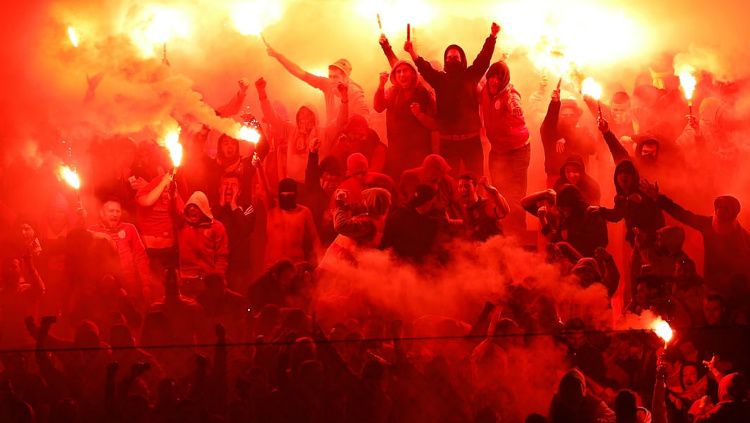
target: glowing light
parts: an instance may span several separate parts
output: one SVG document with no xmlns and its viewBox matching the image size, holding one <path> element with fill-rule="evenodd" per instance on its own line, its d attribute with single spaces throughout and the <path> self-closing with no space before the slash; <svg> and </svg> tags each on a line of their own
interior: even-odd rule
<svg viewBox="0 0 750 423">
<path fill-rule="evenodd" d="M 665 342 L 665 345 L 669 343 L 673 336 L 673 331 L 670 326 L 668 322 L 665 321 L 658 317 L 651 325 L 651 330 Z"/>
<path fill-rule="evenodd" d="M 581 91 L 584 96 L 588 96 L 598 101 L 601 99 L 602 93 L 602 86 L 591 77 L 588 77 L 582 81 Z"/>
<path fill-rule="evenodd" d="M 427 24 L 435 17 L 436 13 L 433 7 L 423 0 L 359 0 L 355 5 L 355 10 L 358 15 L 369 21 L 373 21 L 373 18 L 377 19 L 379 27 L 378 31 L 388 33 L 403 32 L 405 37 L 407 23 L 412 25 L 412 32 L 415 26 L 422 26 Z"/>
<path fill-rule="evenodd" d="M 71 44 L 76 49 L 79 45 L 79 38 L 76 31 L 74 27 L 68 25 L 67 30 L 67 34 Z"/>
<path fill-rule="evenodd" d="M 163 142 L 164 147 L 169 151 L 169 154 L 173 164 L 174 168 L 178 168 L 182 162 L 183 154 L 183 147 L 179 140 L 180 132 L 180 128 L 178 127 L 172 130 L 168 131 L 164 137 Z"/>
<path fill-rule="evenodd" d="M 243 125 L 239 130 L 236 138 L 256 145 L 259 143 L 261 136 L 258 130 L 252 127 Z"/>
<path fill-rule="evenodd" d="M 150 57 L 154 55 L 156 48 L 160 48 L 167 42 L 176 37 L 186 38 L 190 32 L 190 26 L 188 16 L 182 11 L 168 7 L 152 5 L 145 10 L 133 27 L 131 34 L 131 38 L 145 56 Z"/>
<path fill-rule="evenodd" d="M 502 47 L 525 53 L 539 71 L 555 73 L 556 76 L 569 72 L 572 66 L 578 67 L 610 65 L 643 53 L 646 26 L 637 24 L 634 19 L 623 11 L 593 0 L 570 0 L 563 8 L 557 0 L 516 0 L 502 3 L 495 8 L 490 13 L 502 27 Z"/>
<path fill-rule="evenodd" d="M 694 69 L 689 65 L 685 65 L 677 72 L 684 95 L 687 100 L 692 100 L 697 82 L 694 73 Z"/>
<path fill-rule="evenodd" d="M 79 190 L 81 186 L 81 180 L 78 174 L 75 170 L 70 167 L 66 165 L 61 165 L 58 170 L 58 173 L 61 179 L 72 188 L 76 190 Z"/>
<path fill-rule="evenodd" d="M 240 34 L 245 35 L 259 35 L 268 26 L 280 20 L 282 16 L 282 8 L 280 2 L 268 0 L 256 0 L 252 2 L 239 3 L 232 7 L 231 12 L 231 17 L 235 27 Z"/>
</svg>

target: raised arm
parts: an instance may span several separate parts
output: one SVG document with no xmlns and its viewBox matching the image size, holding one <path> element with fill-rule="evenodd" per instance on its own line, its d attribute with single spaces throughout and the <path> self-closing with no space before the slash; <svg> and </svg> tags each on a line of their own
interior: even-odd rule
<svg viewBox="0 0 750 423">
<path fill-rule="evenodd" d="M 609 127 L 608 122 L 603 118 L 598 118 L 598 126 L 599 130 L 602 134 L 616 164 L 622 161 L 630 158 L 630 157 L 627 151 L 621 144 Z"/>
<path fill-rule="evenodd" d="M 306 71 L 280 53 L 269 46 L 267 48 L 267 52 L 269 56 L 275 58 L 289 73 L 311 86 L 318 89 L 323 90 L 325 89 L 328 83 L 328 78 L 317 76 Z"/>
<path fill-rule="evenodd" d="M 255 85 L 262 111 L 264 120 L 268 122 L 272 125 L 280 125 L 281 122 L 275 111 L 272 106 L 267 94 L 266 88 L 267 84 L 265 80 L 261 76 L 255 83 Z"/>
<path fill-rule="evenodd" d="M 556 193 L 550 189 L 545 190 L 537 192 L 529 195 L 525 197 L 521 200 L 521 206 L 529 213 L 537 217 L 539 208 L 546 204 L 554 204 L 556 196 Z"/>
<path fill-rule="evenodd" d="M 241 109 L 243 105 L 249 85 L 249 81 L 244 78 L 238 81 L 239 89 L 235 94 L 227 103 L 216 109 L 217 115 L 221 117 L 229 117 L 237 114 Z"/>
<path fill-rule="evenodd" d="M 337 206 L 334 212 L 333 223 L 335 231 L 339 234 L 355 239 L 359 239 L 368 237 L 374 233 L 376 229 L 373 223 L 367 220 L 353 218 L 350 207 L 346 205 L 346 192 L 342 190 L 336 191 L 336 200 Z"/>
<path fill-rule="evenodd" d="M 416 53 L 413 43 L 409 39 L 405 43 L 404 48 L 410 55 L 423 79 L 434 88 L 437 87 L 442 76 L 441 72 L 434 69 L 430 63 Z"/>
<path fill-rule="evenodd" d="M 685 209 L 663 194 L 659 194 L 657 198 L 657 203 L 659 207 L 680 222 L 691 227 L 696 230 L 701 231 L 711 227 L 712 223 L 712 217 L 699 215 Z"/>
<path fill-rule="evenodd" d="M 491 34 L 486 39 L 480 52 L 475 59 L 471 66 L 467 70 L 472 79 L 477 83 L 484 75 L 489 67 L 495 47 L 498 33 L 500 32 L 500 26 L 493 22 L 491 26 Z"/>
<path fill-rule="evenodd" d="M 153 206 L 160 197 L 165 189 L 166 189 L 172 181 L 172 174 L 168 172 L 162 176 L 160 181 L 150 190 L 144 193 L 140 193 L 136 195 L 136 200 L 137 204 L 143 207 L 148 207 Z"/>
<path fill-rule="evenodd" d="M 388 80 L 389 76 L 388 72 L 383 72 L 380 74 L 379 83 L 374 97 L 373 108 L 377 113 L 381 113 L 387 109 L 388 103 L 385 90 L 385 86 Z"/>
<path fill-rule="evenodd" d="M 399 59 L 395 54 L 387 38 L 383 33 L 379 39 L 379 43 L 388 61 L 391 68 L 397 63 Z"/>
<path fill-rule="evenodd" d="M 557 141 L 557 126 L 561 105 L 559 88 L 553 91 L 551 100 L 549 104 L 547 112 L 540 128 L 540 132 L 543 144 L 550 144 Z"/>
<path fill-rule="evenodd" d="M 498 189 L 491 185 L 486 177 L 482 179 L 481 185 L 484 187 L 486 193 L 487 193 L 492 205 L 492 210 L 497 218 L 500 219 L 505 218 L 510 212 L 510 208 L 508 203 L 506 199 L 500 193 Z"/>
</svg>

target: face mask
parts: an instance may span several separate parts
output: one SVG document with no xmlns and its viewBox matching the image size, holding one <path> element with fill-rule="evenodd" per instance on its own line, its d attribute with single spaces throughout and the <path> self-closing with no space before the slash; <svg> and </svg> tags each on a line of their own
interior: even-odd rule
<svg viewBox="0 0 750 423">
<path fill-rule="evenodd" d="M 458 61 L 447 61 L 445 64 L 445 68 L 446 72 L 451 73 L 461 71 L 463 68 L 462 63 Z"/>
<path fill-rule="evenodd" d="M 283 210 L 290 211 L 295 209 L 297 204 L 296 203 L 296 196 L 287 195 L 283 195 L 279 197 L 279 207 Z"/>
</svg>

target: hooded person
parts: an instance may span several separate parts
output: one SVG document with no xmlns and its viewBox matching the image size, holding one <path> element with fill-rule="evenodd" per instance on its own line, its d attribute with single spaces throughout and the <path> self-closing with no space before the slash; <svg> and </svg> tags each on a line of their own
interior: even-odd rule
<svg viewBox="0 0 750 423">
<path fill-rule="evenodd" d="M 209 273 L 218 273 L 225 274 L 228 267 L 228 256 L 229 252 L 228 237 L 224 225 L 213 217 L 207 197 L 203 192 L 197 191 L 190 196 L 183 210 L 184 225 L 179 234 L 179 253 L 180 277 L 184 280 L 183 289 L 188 293 L 193 293 L 190 288 L 191 282 L 196 282 Z"/>
<path fill-rule="evenodd" d="M 391 199 L 393 204 L 397 204 L 398 200 L 394 182 L 388 175 L 374 171 L 370 167 L 369 161 L 365 155 L 361 153 L 353 153 L 346 158 L 346 178 L 338 187 L 338 189 L 347 191 L 347 204 L 354 205 L 361 203 L 363 199 L 362 194 L 365 189 L 372 188 L 383 188 L 391 193 Z M 336 209 L 335 196 L 332 196 L 330 208 Z"/>
<path fill-rule="evenodd" d="M 434 96 L 419 79 L 418 72 L 415 66 L 406 61 L 400 60 L 393 65 L 390 76 L 391 87 L 386 90 L 387 74 L 381 74 L 380 83 L 374 97 L 374 110 L 379 113 L 386 112 L 386 126 L 388 142 L 388 149 L 386 161 L 386 173 L 396 181 L 404 170 L 417 166 L 432 150 L 432 132 L 437 128 L 434 119 L 436 108 Z"/>
<path fill-rule="evenodd" d="M 710 289 L 715 290 L 722 294 L 727 298 L 742 298 L 743 294 L 750 292 L 750 286 L 738 286 L 732 281 L 750 278 L 750 235 L 737 220 L 741 207 L 740 202 L 735 197 L 726 195 L 717 197 L 714 202 L 714 208 L 715 212 L 713 216 L 698 215 L 683 208 L 665 195 L 658 193 L 658 187 L 651 186 L 651 195 L 655 196 L 658 206 L 678 221 L 700 232 L 703 238 L 704 250 L 704 275 Z"/>
<path fill-rule="evenodd" d="M 411 41 L 407 40 L 404 47 L 411 57 L 423 78 L 435 90 L 437 109 L 437 122 L 440 135 L 440 154 L 448 161 L 455 172 L 461 172 L 462 161 L 467 171 L 479 175 L 483 174 L 483 153 L 480 136 L 481 122 L 479 111 L 479 96 L 477 90 L 477 85 L 488 68 L 492 57 L 500 27 L 493 22 L 490 34 L 485 41 L 481 51 L 472 64 L 468 65 L 466 55 L 462 48 L 456 45 L 448 46 L 444 54 L 444 71 L 438 71 L 425 59 L 417 55 Z"/>
<path fill-rule="evenodd" d="M 567 99 L 561 99 L 559 89 L 554 89 L 550 103 L 540 129 L 540 133 L 544 150 L 545 164 L 545 171 L 547 175 L 547 183 L 548 187 L 552 186 L 562 165 L 570 155 L 579 155 L 585 163 L 588 161 L 588 157 L 595 152 L 594 136 L 578 124 L 583 112 L 575 100 Z"/>
<path fill-rule="evenodd" d="M 322 150 L 328 153 L 335 137 L 344 126 L 348 115 L 348 107 L 339 108 L 339 113 L 335 121 L 327 125 L 321 123 L 314 106 L 306 104 L 299 107 L 293 123 L 286 121 L 277 113 L 269 99 L 266 89 L 266 81 L 262 77 L 255 82 L 264 119 L 274 127 L 277 144 L 276 146 L 278 165 L 278 173 L 280 178 L 289 177 L 300 183 L 305 182 L 305 173 L 310 152 Z"/>
<path fill-rule="evenodd" d="M 462 213 L 462 209 L 458 199 L 457 181 L 450 175 L 451 167 L 441 155 L 437 154 L 429 154 L 422 162 L 421 166 L 404 171 L 400 178 L 399 191 L 401 198 L 407 199 L 412 198 L 416 191 L 418 185 L 423 184 L 431 185 L 436 191 L 435 209 L 447 212 L 450 217 L 455 219 L 460 217 Z"/>
<path fill-rule="evenodd" d="M 338 235 L 327 251 L 321 263 L 321 268 L 330 268 L 335 265 L 337 259 L 356 264 L 358 251 L 364 248 L 376 248 L 380 246 L 387 216 L 392 204 L 390 191 L 380 188 L 370 188 L 362 191 L 362 203 L 365 212 L 358 214 L 354 214 L 346 198 L 347 194 L 346 190 L 336 190 L 336 209 L 334 213 L 334 228 Z"/>
<path fill-rule="evenodd" d="M 580 190 L 586 201 L 593 205 L 599 205 L 601 198 L 601 193 L 599 184 L 590 176 L 586 172 L 586 168 L 582 157 L 578 155 L 570 155 L 561 166 L 559 176 L 553 187 L 556 191 L 565 184 L 570 184 L 575 186 Z"/>
<path fill-rule="evenodd" d="M 696 418 L 695 423 L 718 423 L 741 422 L 750 421 L 750 400 L 748 400 L 748 386 L 747 381 L 744 375 L 735 372 L 725 376 L 721 380 L 719 384 L 719 403 L 711 410 L 707 413 Z"/>
<path fill-rule="evenodd" d="M 550 242 L 567 241 L 584 257 L 594 257 L 594 252 L 597 247 L 606 248 L 608 241 L 606 222 L 600 217 L 588 211 L 589 205 L 578 188 L 572 185 L 563 185 L 557 194 L 555 204 L 560 216 L 559 221 L 554 225 L 549 225 L 542 228 L 542 233 L 549 238 Z"/>
<path fill-rule="evenodd" d="M 551 423 L 600 423 L 602 422 L 615 423 L 615 414 L 603 401 L 587 393 L 586 384 L 586 379 L 583 373 L 576 369 L 572 369 L 565 374 L 560 381 L 557 391 L 553 397 L 550 407 L 549 418 Z"/>
<path fill-rule="evenodd" d="M 387 151 L 386 145 L 382 142 L 377 134 L 369 125 L 365 118 L 360 115 L 352 115 L 344 127 L 333 143 L 330 154 L 338 160 L 342 162 L 346 161 L 349 156 L 355 153 L 359 153 L 365 156 L 369 163 L 369 168 L 374 172 L 382 172 L 385 166 Z"/>
<path fill-rule="evenodd" d="M 501 60 L 491 65 L 486 74 L 486 82 L 481 93 L 480 108 L 486 135 L 491 145 L 489 156 L 489 169 L 492 183 L 502 189 L 510 204 L 511 212 L 506 221 L 506 228 L 513 230 L 525 230 L 525 216 L 520 205 L 520 200 L 526 195 L 528 169 L 530 161 L 530 151 L 529 132 L 524 119 L 520 95 L 510 82 L 510 72 L 506 63 Z"/>
</svg>

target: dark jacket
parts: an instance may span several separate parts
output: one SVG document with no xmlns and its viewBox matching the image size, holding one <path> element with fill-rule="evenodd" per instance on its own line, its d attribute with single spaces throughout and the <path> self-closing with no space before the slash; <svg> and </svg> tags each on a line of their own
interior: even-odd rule
<svg viewBox="0 0 750 423">
<path fill-rule="evenodd" d="M 570 207 L 572 211 L 571 215 L 562 218 L 556 227 L 543 227 L 541 232 L 553 242 L 566 241 L 585 257 L 593 257 L 594 251 L 597 247 L 605 248 L 608 243 L 608 236 L 606 222 L 601 217 L 586 211 L 589 206 L 577 188 L 571 185 L 566 185 L 558 191 L 557 203 L 558 207 Z"/>
<path fill-rule="evenodd" d="M 300 198 L 299 202 L 307 206 L 310 210 L 319 235 L 320 240 L 323 245 L 329 245 L 336 236 L 333 225 L 332 215 L 330 210 L 331 200 L 320 185 L 320 178 L 323 172 L 320 165 L 318 152 L 310 152 L 308 158 L 305 174 L 305 187 Z M 332 156 L 323 160 L 335 160 Z"/>
<path fill-rule="evenodd" d="M 246 270 L 250 268 L 251 244 L 251 235 L 255 221 L 255 211 L 252 206 L 246 207 L 239 207 L 233 210 L 229 204 L 222 206 L 214 207 L 214 213 L 215 219 L 224 225 L 228 238 L 229 253 L 228 254 L 228 271 Z"/>
<path fill-rule="evenodd" d="M 601 198 L 601 193 L 599 184 L 591 177 L 587 174 L 584 162 L 582 157 L 577 155 L 570 155 L 560 168 L 560 176 L 553 186 L 554 191 L 559 191 L 561 187 L 567 184 L 570 184 L 565 175 L 566 167 L 570 165 L 579 167 L 582 174 L 581 180 L 577 186 L 586 201 L 593 205 L 599 205 Z"/>
<path fill-rule="evenodd" d="M 435 251 L 441 234 L 444 234 L 448 226 L 448 221 L 444 212 L 434 210 L 422 215 L 418 213 L 414 207 L 407 205 L 395 209 L 387 218 L 381 244 L 381 248 L 385 249 L 392 248 L 397 257 L 420 263 L 429 255 Z"/>
<path fill-rule="evenodd" d="M 545 157 L 545 171 L 547 175 L 553 175 L 557 173 L 569 155 L 577 155 L 584 157 L 594 153 L 594 144 L 591 136 L 588 132 L 581 128 L 576 128 L 572 134 L 562 135 L 558 130 L 558 121 L 562 102 L 558 101 L 551 101 L 548 107 L 547 113 L 541 125 L 540 131 Z M 566 144 L 565 151 L 561 154 L 556 152 L 556 143 L 561 138 L 565 138 Z"/>
<path fill-rule="evenodd" d="M 646 237 L 647 242 L 652 242 L 655 238 L 656 231 L 665 225 L 663 214 L 655 201 L 637 188 L 640 180 L 640 174 L 631 160 L 623 160 L 616 167 L 614 175 L 616 189 L 617 193 L 614 200 L 615 204 L 614 209 L 601 208 L 601 214 L 608 222 L 618 222 L 625 218 L 626 226 L 626 239 L 632 246 L 635 242 L 635 235 L 634 228 L 638 228 Z M 629 172 L 633 174 L 634 183 L 637 187 L 628 194 L 617 184 L 616 177 L 621 172 Z"/>
<path fill-rule="evenodd" d="M 446 51 L 456 48 L 460 51 L 463 65 L 463 69 L 449 73 L 434 69 L 430 63 L 421 57 L 416 60 L 416 64 L 420 73 L 426 82 L 432 86 L 436 94 L 438 123 L 441 134 L 458 135 L 465 135 L 475 133 L 479 135 L 481 124 L 479 113 L 479 100 L 477 90 L 477 85 L 489 67 L 496 42 L 495 37 L 490 36 L 485 41 L 481 51 L 476 58 L 471 66 L 467 66 L 467 62 L 465 54 L 461 48 L 455 45 L 449 46 Z"/>
</svg>

